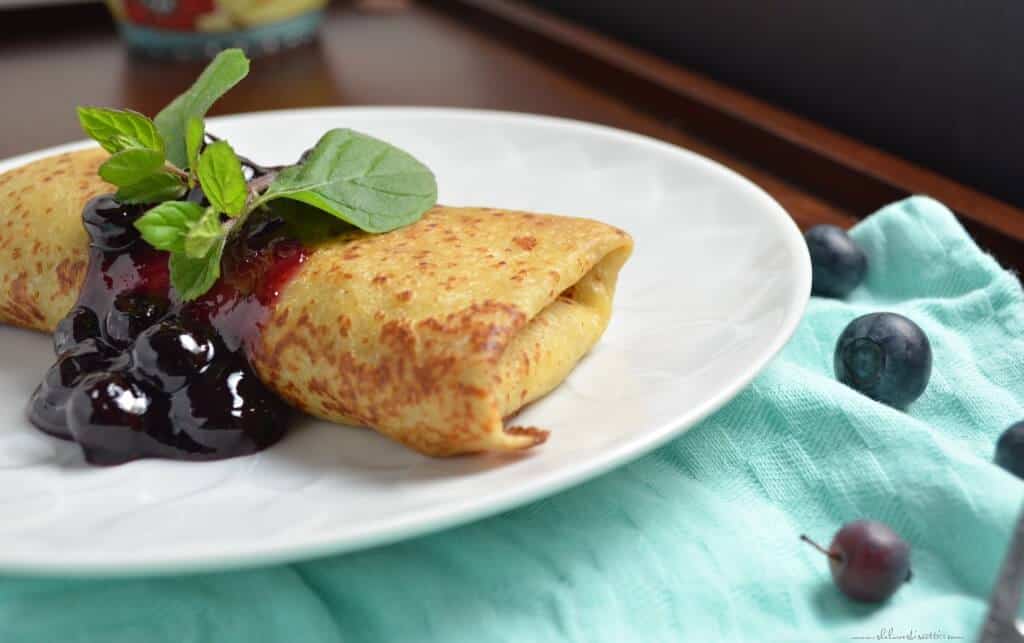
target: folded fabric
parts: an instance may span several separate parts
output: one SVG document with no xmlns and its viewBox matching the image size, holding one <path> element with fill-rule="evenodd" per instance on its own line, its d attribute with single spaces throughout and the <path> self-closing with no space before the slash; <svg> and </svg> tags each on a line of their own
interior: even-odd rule
<svg viewBox="0 0 1024 643">
<path fill-rule="evenodd" d="M 1006 425 L 1024 418 L 1024 301 L 1018 281 L 977 248 L 947 209 L 928 198 L 916 197 L 888 206 L 859 225 L 853 234 L 871 259 L 867 281 L 845 301 L 813 299 L 796 335 L 769 368 L 724 409 L 658 451 L 570 491 L 499 516 L 426 537 L 359 553 L 259 570 L 165 578 L 98 581 L 0 578 L 0 641 L 7 643 L 91 642 L 214 643 L 385 641 L 470 642 L 625 641 L 832 641 L 905 635 L 975 638 L 1024 493 L 1024 483 L 990 463 L 995 441 Z M 928 391 L 905 413 L 877 404 L 836 381 L 831 371 L 834 342 L 846 323 L 862 313 L 892 310 L 914 319 L 930 337 L 935 364 Z M 851 603 L 833 587 L 825 558 L 797 540 L 801 532 L 827 542 L 843 522 L 864 517 L 885 521 L 912 543 L 913 580 L 881 607 Z"/>
</svg>

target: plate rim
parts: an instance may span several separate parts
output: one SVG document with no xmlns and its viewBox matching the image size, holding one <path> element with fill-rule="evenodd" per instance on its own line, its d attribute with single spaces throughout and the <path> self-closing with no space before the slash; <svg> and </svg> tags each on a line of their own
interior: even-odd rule
<svg viewBox="0 0 1024 643">
<path fill-rule="evenodd" d="M 568 118 L 511 111 L 446 107 L 402 106 L 344 106 L 257 111 L 210 117 L 207 124 L 287 117 L 327 117 L 333 115 L 452 117 L 515 122 L 575 129 L 687 157 L 688 161 L 703 165 L 736 188 L 752 193 L 763 205 L 782 233 L 783 244 L 796 259 L 783 320 L 771 343 L 760 351 L 741 374 L 703 402 L 683 409 L 670 420 L 641 436 L 604 450 L 591 458 L 514 487 L 459 502 L 453 510 L 442 504 L 405 514 L 388 520 L 375 522 L 372 529 L 352 530 L 342 537 L 328 532 L 280 543 L 268 540 L 226 555 L 219 546 L 208 550 L 195 545 L 176 555 L 125 557 L 113 564 L 104 559 L 48 560 L 7 558 L 0 552 L 0 573 L 16 576 L 106 578 L 173 575 L 242 570 L 312 560 L 386 545 L 480 520 L 555 494 L 599 476 L 647 454 L 689 430 L 737 396 L 776 357 L 796 331 L 810 299 L 811 271 L 809 254 L 797 224 L 782 206 L 758 184 L 720 163 L 688 149 L 649 136 L 601 124 Z M 43 157 L 96 145 L 90 141 L 81 140 L 0 159 L 0 173 Z"/>
</svg>

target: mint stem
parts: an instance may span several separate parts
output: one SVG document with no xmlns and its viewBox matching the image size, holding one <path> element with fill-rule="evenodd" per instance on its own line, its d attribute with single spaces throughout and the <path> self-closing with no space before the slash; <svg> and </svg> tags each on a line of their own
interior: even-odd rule
<svg viewBox="0 0 1024 643">
<path fill-rule="evenodd" d="M 255 162 L 244 156 L 235 153 L 241 163 L 249 166 L 258 172 L 275 174 L 286 166 L 281 165 L 275 166 L 265 166 Z M 217 142 L 225 140 L 209 132 L 205 132 L 205 136 L 212 142 Z"/>
<path fill-rule="evenodd" d="M 186 181 L 191 187 L 192 183 L 190 175 L 171 163 L 165 163 L 164 169 L 170 173 L 185 181 Z"/>
<path fill-rule="evenodd" d="M 258 195 L 265 191 L 276 178 L 279 170 L 273 169 L 249 182 L 249 189 L 251 193 Z"/>
</svg>

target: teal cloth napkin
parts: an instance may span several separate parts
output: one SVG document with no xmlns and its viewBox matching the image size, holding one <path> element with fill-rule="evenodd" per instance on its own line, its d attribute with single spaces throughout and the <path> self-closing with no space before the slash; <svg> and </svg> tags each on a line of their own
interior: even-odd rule
<svg viewBox="0 0 1024 643">
<path fill-rule="evenodd" d="M 977 248 L 947 209 L 931 199 L 916 197 L 889 206 L 860 224 L 853 233 L 870 257 L 869 278 L 847 301 L 813 299 L 796 335 L 772 365 L 729 405 L 678 439 L 642 459 L 557 496 L 473 524 L 375 550 L 269 569 L 168 578 L 98 581 L 0 578 L 0 641 L 5 643 L 128 642 L 216 643 L 394 641 L 398 642 L 699 641 L 835 641 L 912 634 L 975 638 L 1024 493 L 1024 484 L 990 463 L 996 438 L 1007 425 L 1024 417 L 1024 301 L 1018 281 Z M 875 404 L 832 378 L 833 345 L 842 328 L 856 315 L 879 310 L 897 311 L 917 321 L 931 339 L 935 365 L 928 391 L 905 413 Z M 841 523 L 864 516 L 888 522 L 912 544 L 913 581 L 881 607 L 849 602 L 831 585 L 825 558 L 797 540 L 802 531 L 827 542 Z"/>
</svg>

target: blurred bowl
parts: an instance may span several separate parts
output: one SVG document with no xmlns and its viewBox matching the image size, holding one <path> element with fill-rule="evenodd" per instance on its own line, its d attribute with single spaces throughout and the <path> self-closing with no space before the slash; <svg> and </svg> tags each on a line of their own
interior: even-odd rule
<svg viewBox="0 0 1024 643">
<path fill-rule="evenodd" d="M 269 54 L 308 42 L 315 38 L 327 0 L 107 0 L 107 4 L 117 23 L 123 39 L 132 50 L 154 57 L 187 60 L 211 58 L 221 50 L 232 47 L 242 48 L 251 56 Z"/>
</svg>

